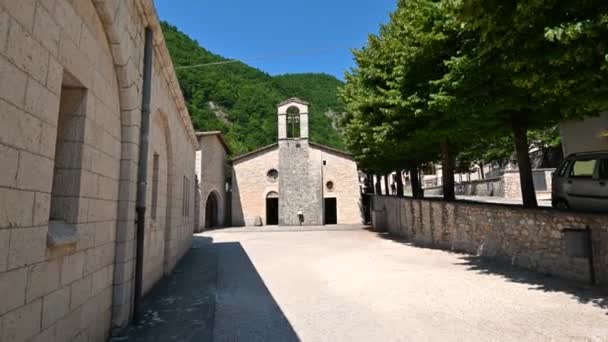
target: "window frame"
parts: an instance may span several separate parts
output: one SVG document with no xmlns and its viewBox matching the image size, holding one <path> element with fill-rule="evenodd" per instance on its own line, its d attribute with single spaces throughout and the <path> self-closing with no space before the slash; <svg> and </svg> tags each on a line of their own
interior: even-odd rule
<svg viewBox="0 0 608 342">
<path fill-rule="evenodd" d="M 590 158 L 588 159 L 576 159 L 571 162 L 570 165 L 568 173 L 568 178 L 575 179 L 595 179 L 596 177 L 599 162 L 598 164 L 599 159 L 597 158 Z M 577 162 L 590 162 L 592 161 L 594 162 L 593 169 L 591 175 L 573 175 L 574 170 Z"/>
</svg>

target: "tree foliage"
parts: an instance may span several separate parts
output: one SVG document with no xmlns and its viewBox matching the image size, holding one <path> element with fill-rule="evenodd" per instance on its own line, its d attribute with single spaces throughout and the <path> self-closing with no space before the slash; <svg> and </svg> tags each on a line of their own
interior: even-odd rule
<svg viewBox="0 0 608 342">
<path fill-rule="evenodd" d="M 440 151 L 444 173 L 444 183 L 454 179 L 450 173 L 456 168 L 464 169 L 472 163 L 508 158 L 509 143 L 514 145 L 520 171 L 524 204 L 530 207 L 536 206 L 529 154 L 531 143 L 540 149 L 554 145 L 555 130 L 551 130 L 562 120 L 594 115 L 608 108 L 608 2 L 596 0 L 567 1 L 547 0 L 399 0 L 397 9 L 378 35 L 370 35 L 367 45 L 354 52 L 357 65 L 346 77 L 347 82 L 342 92 L 349 113 L 344 119 L 346 142 L 364 164 L 392 165 L 407 160 L 417 163 L 435 160 Z"/>
</svg>

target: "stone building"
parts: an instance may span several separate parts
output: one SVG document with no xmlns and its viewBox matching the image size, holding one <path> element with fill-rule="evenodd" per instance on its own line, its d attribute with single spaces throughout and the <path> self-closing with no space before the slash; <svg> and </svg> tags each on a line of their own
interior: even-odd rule
<svg viewBox="0 0 608 342">
<path fill-rule="evenodd" d="M 233 159 L 232 186 L 232 224 L 237 226 L 261 224 L 289 226 L 335 224 L 357 224 L 362 222 L 359 181 L 357 166 L 350 154 L 309 141 L 308 118 L 308 102 L 293 98 L 278 104 L 278 142 Z"/>
<path fill-rule="evenodd" d="M 200 147 L 196 153 L 196 173 L 199 183 L 198 218 L 196 231 L 200 231 L 211 228 L 222 227 L 226 225 L 226 219 L 228 214 L 226 210 L 227 204 L 226 188 L 228 155 L 230 154 L 230 150 L 225 141 L 222 134 L 218 130 L 213 132 L 200 132 L 196 133 Z"/>
<path fill-rule="evenodd" d="M 0 341 L 105 341 L 113 329 L 124 328 L 132 316 L 137 268 L 142 270 L 141 289 L 144 293 L 164 274 L 169 273 L 190 245 L 194 226 L 194 161 L 197 142 L 155 11 L 152 0 L 0 0 L 0 166 L 0 311 Z M 138 174 L 148 160 L 145 228 L 143 256 L 138 257 L 136 251 L 136 194 Z M 144 90 L 144 55 L 151 58 L 151 89 L 149 147 L 146 158 L 139 158 L 142 113 L 146 112 Z"/>
</svg>

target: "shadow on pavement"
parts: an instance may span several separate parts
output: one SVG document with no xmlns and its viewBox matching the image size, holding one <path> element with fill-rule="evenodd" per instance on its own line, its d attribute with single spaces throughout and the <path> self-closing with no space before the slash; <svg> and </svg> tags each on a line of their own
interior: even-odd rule
<svg viewBox="0 0 608 342">
<path fill-rule="evenodd" d="M 467 270 L 486 275 L 498 275 L 511 282 L 529 285 L 528 289 L 531 290 L 547 292 L 559 292 L 567 294 L 580 303 L 586 304 L 589 303 L 606 311 L 606 315 L 608 315 L 608 291 L 596 286 L 574 281 L 559 278 L 548 275 L 535 272 L 519 267 L 497 259 L 493 259 L 447 250 L 442 248 L 414 243 L 403 238 L 394 236 L 385 232 L 376 232 L 372 229 L 368 229 L 369 232 L 375 233 L 378 237 L 406 245 L 411 247 L 438 250 L 448 253 L 457 255 L 462 262 L 456 263 L 456 265 L 465 266 Z"/>
<path fill-rule="evenodd" d="M 113 341 L 177 341 L 194 342 L 219 341 L 300 341 L 296 333 L 269 291 L 240 243 L 214 243 L 210 237 L 194 236 L 193 246 L 180 262 L 171 275 L 162 279 L 145 298 L 142 307 L 143 317 L 141 321 L 129 327 L 124 337 L 111 339 Z"/>
<path fill-rule="evenodd" d="M 217 269 L 217 258 L 213 246 L 212 239 L 207 237 L 194 237 L 193 247 L 181 260 L 171 275 L 160 280 L 143 300 L 142 311 L 143 315 L 142 320 L 129 328 L 126 338 L 114 339 L 112 341 L 212 341 L 213 321 L 215 306 L 215 300 Z"/>
<path fill-rule="evenodd" d="M 241 244 L 235 243 L 219 243 L 215 245 L 218 257 L 218 281 L 217 286 L 218 290 L 214 334 L 214 341 L 301 341 L 295 331 L 268 289 Z"/>
</svg>

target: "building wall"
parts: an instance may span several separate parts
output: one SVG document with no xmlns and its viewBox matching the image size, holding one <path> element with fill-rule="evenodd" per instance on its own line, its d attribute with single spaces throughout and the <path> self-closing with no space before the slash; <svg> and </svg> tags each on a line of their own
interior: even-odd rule
<svg viewBox="0 0 608 342">
<path fill-rule="evenodd" d="M 608 132 L 608 113 L 604 113 L 597 117 L 589 118 L 584 120 L 570 121 L 559 124 L 562 138 L 562 144 L 565 156 L 574 153 L 593 151 L 604 151 L 608 150 L 608 136 L 604 135 Z"/>
<path fill-rule="evenodd" d="M 358 224 L 362 222 L 360 189 L 356 163 L 351 159 L 327 149 L 322 149 L 315 146 L 309 146 L 307 150 L 307 156 L 295 160 L 301 162 L 289 169 L 279 166 L 279 150 L 276 146 L 269 150 L 233 162 L 232 219 L 235 226 L 249 225 L 254 225 L 256 216 L 261 217 L 264 224 L 266 223 L 266 210 L 265 206 L 267 194 L 271 192 L 279 192 L 279 216 L 285 215 L 285 207 L 280 204 L 286 201 L 285 192 L 291 193 L 292 203 L 287 206 L 292 213 L 291 220 L 297 220 L 297 211 L 302 210 L 305 217 L 305 225 L 314 224 L 323 225 L 322 196 L 337 198 L 337 218 L 339 224 Z M 267 179 L 267 172 L 272 169 L 278 169 L 279 177 L 277 181 Z M 314 192 L 314 199 L 305 200 L 305 189 Z M 330 179 L 334 184 L 334 190 L 322 190 Z M 314 201 L 307 212 L 304 204 Z M 316 221 L 310 223 L 310 217 L 314 217 Z M 326 164 L 320 172 L 324 159 Z M 285 224 L 285 217 L 279 224 Z M 304 175 L 306 169 L 310 177 Z M 288 181 L 281 183 L 281 179 Z M 300 225 L 298 221 L 294 225 Z"/>
<path fill-rule="evenodd" d="M 196 231 L 202 231 L 205 227 L 206 207 L 209 197 L 213 192 L 217 199 L 218 209 L 218 225 L 223 227 L 225 223 L 226 189 L 225 191 L 226 177 L 226 170 L 227 154 L 226 150 L 220 141 L 217 135 L 212 135 L 208 136 L 203 136 L 199 137 L 200 151 L 196 151 L 200 157 L 200 161 L 197 161 L 198 177 L 200 184 L 200 203 L 199 226 Z"/>
<path fill-rule="evenodd" d="M 144 26 L 150 25 L 155 33 L 155 61 L 152 112 L 151 150 L 163 151 L 167 187 L 158 205 L 164 209 L 166 218 L 155 224 L 148 219 L 145 287 L 150 287 L 162 270 L 168 273 L 189 247 L 194 217 L 182 215 L 182 177 L 187 176 L 193 181 L 195 138 L 152 5 L 150 0 L 118 1 L 76 1 L 0 0 L 0 78 L 5 86 L 0 89 L 0 186 L 0 297 L 0 341 L 69 341 L 76 340 L 105 341 L 112 326 L 121 327 L 127 323 L 131 312 L 135 250 L 135 195 L 139 137 Z M 65 221 L 77 230 L 74 242 L 48 247 L 47 242 L 52 197 L 56 207 L 66 214 Z M 60 196 L 51 196 L 54 180 L 78 179 Z M 58 131 L 59 112 L 67 113 L 77 130 Z M 62 143 L 59 157 L 54 158 L 58 133 Z M 73 88 L 77 82 L 82 98 L 61 85 Z M 57 178 L 55 169 L 67 176 Z M 165 113 L 163 121 L 158 119 L 159 113 Z"/>
<path fill-rule="evenodd" d="M 279 225 L 289 226 L 310 225 L 323 225 L 322 200 L 321 160 L 314 158 L 312 149 L 309 145 L 308 140 L 290 140 L 279 140 Z M 302 213 L 304 222 L 301 222 L 298 213 Z"/>
<path fill-rule="evenodd" d="M 386 231 L 415 243 L 455 251 L 459 251 L 504 261 L 517 266 L 548 274 L 586 282 L 590 280 L 589 259 L 582 254 L 586 240 L 584 229 L 589 226 L 592 231 L 594 266 L 598 282 L 606 288 L 608 284 L 608 218 L 604 215 L 597 215 L 561 212 L 548 209 L 527 209 L 511 206 L 458 202 L 449 203 L 435 200 L 421 200 L 381 196 L 373 196 L 373 223 L 375 230 Z M 577 243 L 573 240 L 577 234 L 580 239 Z"/>
<path fill-rule="evenodd" d="M 234 162 L 233 166 L 232 181 L 232 224 L 235 226 L 250 226 L 254 225 L 256 217 L 261 217 L 263 222 L 266 223 L 266 195 L 272 191 L 279 192 L 279 185 L 278 181 L 272 181 L 267 178 L 267 172 L 271 169 L 275 169 L 279 170 L 279 180 L 282 174 L 279 168 L 279 158 L 278 147 L 274 148 L 253 156 Z"/>
<path fill-rule="evenodd" d="M 314 164 L 321 165 L 325 159 L 326 163 L 323 167 L 322 182 L 324 198 L 336 198 L 337 204 L 337 222 L 340 224 L 361 224 L 363 220 L 362 215 L 359 176 L 356 163 L 352 158 L 348 158 L 336 153 L 312 146 L 312 159 Z M 329 190 L 326 185 L 329 180 L 335 184 L 333 190 Z"/>
</svg>

